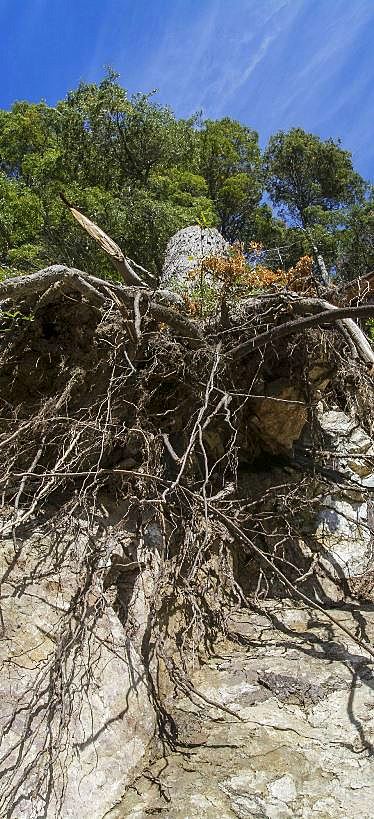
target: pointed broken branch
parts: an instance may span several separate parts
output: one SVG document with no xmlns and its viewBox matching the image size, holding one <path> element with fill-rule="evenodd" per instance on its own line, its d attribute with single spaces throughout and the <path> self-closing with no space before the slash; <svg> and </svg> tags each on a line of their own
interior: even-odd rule
<svg viewBox="0 0 374 819">
<path fill-rule="evenodd" d="M 157 284 L 153 276 L 144 268 L 138 265 L 135 266 L 141 271 L 141 278 L 134 269 L 130 261 L 124 254 L 121 249 L 105 232 L 86 216 L 77 208 L 70 204 L 64 194 L 60 192 L 60 197 L 75 219 L 88 234 L 95 240 L 110 259 L 113 264 L 121 275 L 125 283 L 131 285 L 135 285 L 139 287 L 156 287 Z"/>
</svg>

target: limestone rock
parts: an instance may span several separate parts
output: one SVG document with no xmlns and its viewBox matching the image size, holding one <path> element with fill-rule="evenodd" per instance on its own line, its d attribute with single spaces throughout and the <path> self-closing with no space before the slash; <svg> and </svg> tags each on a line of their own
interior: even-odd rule
<svg viewBox="0 0 374 819">
<path fill-rule="evenodd" d="M 166 251 L 162 279 L 162 284 L 168 286 L 172 283 L 178 285 L 191 283 L 187 275 L 192 271 L 198 269 L 203 258 L 211 256 L 221 256 L 227 253 L 229 245 L 216 228 L 201 228 L 198 224 L 179 230 L 169 241 Z"/>
<path fill-rule="evenodd" d="M 280 379 L 269 384 L 264 392 L 264 396 L 253 401 L 254 414 L 251 423 L 255 426 L 259 436 L 264 445 L 265 449 L 275 453 L 281 453 L 291 450 L 293 445 L 300 437 L 307 421 L 307 410 L 301 390 Z"/>
<path fill-rule="evenodd" d="M 373 537 L 371 521 L 372 517 L 371 501 L 365 490 L 373 484 L 374 476 L 373 464 L 374 447 L 373 442 L 364 430 L 356 424 L 354 420 L 341 411 L 330 410 L 320 412 L 319 422 L 325 437 L 326 447 L 332 454 L 328 461 L 345 475 L 351 483 L 351 489 L 346 486 L 337 487 L 334 494 L 326 494 L 321 497 L 321 508 L 317 517 L 316 536 L 330 560 L 330 565 L 337 573 L 342 572 L 344 577 L 348 580 L 362 575 L 372 567 L 372 553 Z"/>
<path fill-rule="evenodd" d="M 232 709 L 243 721 L 204 703 L 199 709 L 196 697 L 175 700 L 173 704 L 175 716 L 181 726 L 182 751 L 156 760 L 137 776 L 136 789 L 129 789 L 122 802 L 111 811 L 105 819 L 144 819 L 156 813 L 168 819 L 217 819 L 293 819 L 343 819 L 357 814 L 364 819 L 371 819 L 374 794 L 372 759 L 374 736 L 373 669 L 364 654 L 329 621 L 289 602 L 267 601 L 263 615 L 241 612 L 231 615 L 231 630 L 241 636 L 241 643 L 223 642 L 217 648 L 217 654 L 191 678 L 195 688 L 207 698 Z M 348 612 L 333 611 L 335 618 L 355 630 L 355 620 Z M 374 640 L 374 616 L 368 612 L 365 616 L 365 628 L 368 639 Z M 282 638 L 270 621 L 273 615 L 282 625 Z M 263 682 L 278 679 L 279 684 L 270 687 Z"/>
<path fill-rule="evenodd" d="M 121 796 L 135 766 L 143 757 L 155 731 L 155 714 L 149 699 L 144 669 L 136 640 L 130 641 L 117 614 L 109 604 L 101 608 L 102 590 L 94 581 L 85 601 L 81 586 L 87 545 L 83 536 L 71 542 L 60 533 L 57 539 L 42 533 L 23 542 L 10 583 L 3 582 L 2 612 L 4 631 L 0 652 L 2 671 L 0 679 L 0 727 L 7 727 L 1 747 L 3 761 L 0 815 L 5 816 L 5 794 L 13 791 L 18 807 L 11 815 L 17 819 L 31 819 L 42 815 L 49 819 L 61 816 L 65 819 L 100 819 Z M 131 601 L 133 585 L 138 627 L 137 638 L 141 640 L 148 613 L 142 582 L 139 586 L 128 577 L 128 596 Z M 3 541 L 0 557 L 2 574 L 14 559 L 14 541 Z M 83 596 L 82 622 L 77 594 Z M 25 766 L 30 766 L 28 778 L 24 779 Z M 7 725 L 13 709 L 16 717 Z M 56 644 L 61 637 L 60 650 L 56 652 Z M 30 792 L 30 782 L 34 784 L 34 791 Z"/>
</svg>

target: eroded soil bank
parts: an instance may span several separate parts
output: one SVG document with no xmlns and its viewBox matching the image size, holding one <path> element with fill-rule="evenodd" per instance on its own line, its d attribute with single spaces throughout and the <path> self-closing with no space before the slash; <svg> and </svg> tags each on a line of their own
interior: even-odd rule
<svg viewBox="0 0 374 819">
<path fill-rule="evenodd" d="M 372 746 L 373 572 L 372 568 L 373 412 L 372 373 L 337 326 L 291 324 L 303 309 L 315 320 L 316 307 L 298 294 L 274 291 L 245 299 L 208 318 L 191 318 L 179 296 L 104 282 L 77 271 L 55 268 L 3 285 L 0 378 L 2 393 L 0 425 L 2 571 L 1 720 L 1 815 L 13 819 L 62 816 L 67 819 L 140 818 L 155 814 L 167 817 L 343 817 L 356 813 L 372 816 Z"/>
</svg>

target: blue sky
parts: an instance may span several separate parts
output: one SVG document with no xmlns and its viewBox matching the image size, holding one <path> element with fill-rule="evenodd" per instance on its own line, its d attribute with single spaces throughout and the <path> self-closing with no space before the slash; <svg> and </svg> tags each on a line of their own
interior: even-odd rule
<svg viewBox="0 0 374 819">
<path fill-rule="evenodd" d="M 341 137 L 343 146 L 352 151 L 355 167 L 374 182 L 374 0 L 0 0 L 0 107 L 8 108 L 15 99 L 38 100 L 42 98 L 53 104 L 81 80 L 91 81 L 101 78 L 104 64 L 111 64 L 121 75 L 122 84 L 131 91 L 159 89 L 159 101 L 168 103 L 181 117 L 202 109 L 206 117 L 232 116 L 258 130 L 262 145 L 276 130 L 299 126 L 325 137 Z"/>
</svg>

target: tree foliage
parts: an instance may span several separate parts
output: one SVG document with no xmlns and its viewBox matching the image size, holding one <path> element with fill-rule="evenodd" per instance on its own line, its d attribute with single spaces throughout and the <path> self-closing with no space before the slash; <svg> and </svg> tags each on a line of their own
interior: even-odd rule
<svg viewBox="0 0 374 819">
<path fill-rule="evenodd" d="M 311 230 L 328 266 L 346 279 L 368 270 L 373 263 L 373 200 L 365 197 L 365 183 L 353 168 L 350 154 L 332 140 L 324 141 L 299 129 L 273 135 L 262 158 L 256 131 L 229 118 L 202 121 L 197 117 L 178 119 L 169 108 L 158 104 L 153 94 L 128 95 L 111 69 L 100 83 L 82 83 L 54 107 L 42 103 L 16 102 L 10 111 L 0 111 L 0 274 L 28 272 L 52 263 L 65 263 L 105 277 L 113 274 L 104 256 L 73 222 L 59 199 L 60 190 L 108 233 L 132 259 L 159 275 L 167 241 L 176 230 L 191 224 L 218 227 L 229 242 L 240 241 L 249 255 L 252 242 L 262 243 L 266 268 L 287 270 L 311 250 L 311 242 L 303 229 Z M 269 197 L 277 212 L 270 207 Z"/>
<path fill-rule="evenodd" d="M 340 142 L 335 142 L 331 139 L 324 141 L 315 135 L 307 133 L 299 128 L 293 128 L 288 133 L 280 132 L 271 137 L 264 158 L 264 167 L 269 194 L 274 204 L 288 211 L 292 218 L 304 227 L 314 223 L 316 214 L 314 208 L 321 208 L 326 212 L 362 202 L 365 190 L 364 180 L 353 170 L 351 154 L 340 147 Z"/>
<path fill-rule="evenodd" d="M 342 279 L 351 279 L 353 270 L 356 276 L 363 275 L 374 270 L 374 198 L 373 193 L 368 201 L 362 206 L 354 206 L 350 212 L 347 219 L 345 228 L 340 237 L 340 252 L 338 256 L 338 270 L 339 274 Z"/>
</svg>

